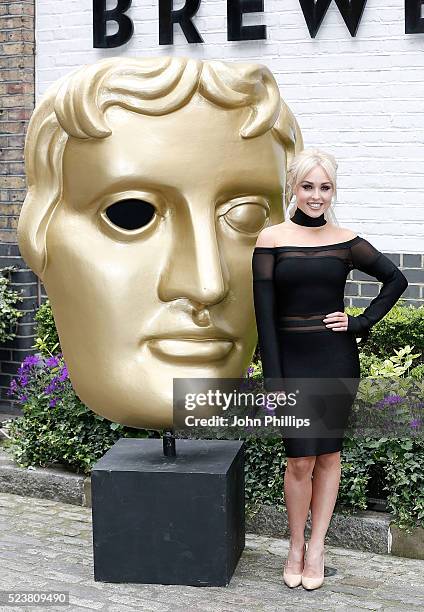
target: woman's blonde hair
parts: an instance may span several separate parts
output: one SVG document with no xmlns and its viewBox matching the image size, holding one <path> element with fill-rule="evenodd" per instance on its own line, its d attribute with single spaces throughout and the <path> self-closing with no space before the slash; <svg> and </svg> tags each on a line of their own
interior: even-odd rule
<svg viewBox="0 0 424 612">
<path fill-rule="evenodd" d="M 287 187 L 286 185 L 287 196 L 286 200 L 288 204 L 285 213 L 285 219 L 290 218 L 294 212 L 296 207 L 295 202 L 292 202 L 293 194 L 294 190 L 317 165 L 321 166 L 327 175 L 333 186 L 334 192 L 334 203 L 324 214 L 325 218 L 335 224 L 338 225 L 333 209 L 337 196 L 337 171 L 338 165 L 334 156 L 317 148 L 308 148 L 303 150 L 293 157 L 287 171 Z"/>
</svg>

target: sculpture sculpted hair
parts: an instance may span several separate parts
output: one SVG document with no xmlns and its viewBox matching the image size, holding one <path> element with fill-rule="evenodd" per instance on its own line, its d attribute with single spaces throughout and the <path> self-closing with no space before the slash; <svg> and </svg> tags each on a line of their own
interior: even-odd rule
<svg viewBox="0 0 424 612">
<path fill-rule="evenodd" d="M 47 263 L 46 236 L 49 220 L 61 199 L 62 183 L 62 157 L 69 136 L 81 139 L 108 137 L 111 133 L 106 121 L 105 112 L 108 107 L 115 105 L 146 115 L 164 115 L 175 111 L 189 103 L 194 94 L 198 93 L 217 106 L 229 109 L 248 107 L 251 111 L 239 131 L 242 138 L 252 138 L 270 131 L 286 151 L 287 166 L 303 145 L 300 129 L 291 111 L 280 97 L 278 86 L 268 68 L 258 64 L 209 61 L 179 57 L 127 58 L 120 57 L 102 60 L 80 68 L 62 78 L 49 88 L 35 109 L 29 124 L 25 147 L 25 156 L 28 190 L 19 221 L 18 236 L 22 255 L 41 277 Z"/>
<path fill-rule="evenodd" d="M 286 198 L 286 203 L 290 202 L 293 196 L 294 189 L 302 182 L 312 169 L 318 165 L 322 167 L 333 185 L 334 191 L 334 198 L 337 199 L 337 169 L 338 165 L 334 156 L 317 148 L 308 148 L 303 150 L 294 156 L 289 164 L 287 175 Z M 333 223 L 338 224 L 333 211 L 329 209 L 324 216 L 328 215 Z M 287 207 L 286 212 L 289 212 Z"/>
</svg>

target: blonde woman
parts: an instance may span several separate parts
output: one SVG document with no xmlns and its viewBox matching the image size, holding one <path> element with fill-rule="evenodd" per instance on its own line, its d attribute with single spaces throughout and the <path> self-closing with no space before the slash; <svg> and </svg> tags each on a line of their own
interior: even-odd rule
<svg viewBox="0 0 424 612">
<path fill-rule="evenodd" d="M 284 487 L 290 534 L 290 546 L 283 574 L 285 583 L 290 587 L 302 586 L 309 590 L 320 587 L 324 580 L 324 541 L 337 497 L 340 477 L 340 453 L 343 441 L 343 431 L 359 384 L 360 368 L 356 336 L 365 341 L 372 326 L 385 316 L 397 301 L 408 285 L 406 278 L 394 264 L 366 240 L 349 229 L 338 226 L 333 213 L 333 202 L 336 198 L 336 161 L 333 156 L 318 149 L 305 149 L 293 158 L 288 170 L 288 195 L 296 197 L 294 213 L 289 218 L 290 206 L 283 223 L 263 229 L 257 240 L 252 263 L 255 310 L 265 386 L 268 391 L 281 390 L 281 379 L 315 379 L 323 382 L 316 387 L 325 391 L 326 406 L 339 434 L 320 437 L 284 437 L 287 460 Z M 380 292 L 361 315 L 354 317 L 344 313 L 344 289 L 347 276 L 354 267 L 376 278 L 383 284 Z M 318 392 L 309 397 L 304 409 L 316 422 L 323 409 L 323 396 Z M 309 509 L 311 510 L 312 528 L 310 540 L 306 551 L 304 532 Z M 357 382 L 341 393 L 337 381 L 340 377 Z"/>
</svg>

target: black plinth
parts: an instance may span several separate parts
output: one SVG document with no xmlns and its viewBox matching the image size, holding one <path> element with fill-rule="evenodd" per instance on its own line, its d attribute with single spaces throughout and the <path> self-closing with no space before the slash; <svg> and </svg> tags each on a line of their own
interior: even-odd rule
<svg viewBox="0 0 424 612">
<path fill-rule="evenodd" d="M 244 445 L 242 441 L 224 440 L 176 440 L 177 457 L 164 457 L 161 439 L 124 439 L 118 441 L 95 465 L 92 471 L 92 496 L 94 575 L 96 581 L 130 583 L 178 584 L 200 586 L 225 586 L 229 583 L 245 544 L 244 493 Z"/>
</svg>

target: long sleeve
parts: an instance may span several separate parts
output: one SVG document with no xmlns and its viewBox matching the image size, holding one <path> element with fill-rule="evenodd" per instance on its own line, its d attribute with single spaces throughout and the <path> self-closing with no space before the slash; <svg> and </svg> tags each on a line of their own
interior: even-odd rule
<svg viewBox="0 0 424 612">
<path fill-rule="evenodd" d="M 351 254 L 353 267 L 374 277 L 383 284 L 379 293 L 371 302 L 361 315 L 356 316 L 348 315 L 348 331 L 353 332 L 357 336 L 362 338 L 362 343 L 366 341 L 368 337 L 372 326 L 383 318 L 395 304 L 408 286 L 408 281 L 404 275 L 390 259 L 380 252 L 365 239 L 362 239 L 351 247 Z"/>
<path fill-rule="evenodd" d="M 272 247 L 256 247 L 253 252 L 252 265 L 253 290 L 254 304 L 264 382 L 264 386 L 267 391 L 276 391 L 281 390 L 281 383 L 277 380 L 283 376 L 280 364 L 280 359 L 276 329 L 276 305 L 274 285 L 274 267 L 275 253 Z"/>
</svg>

